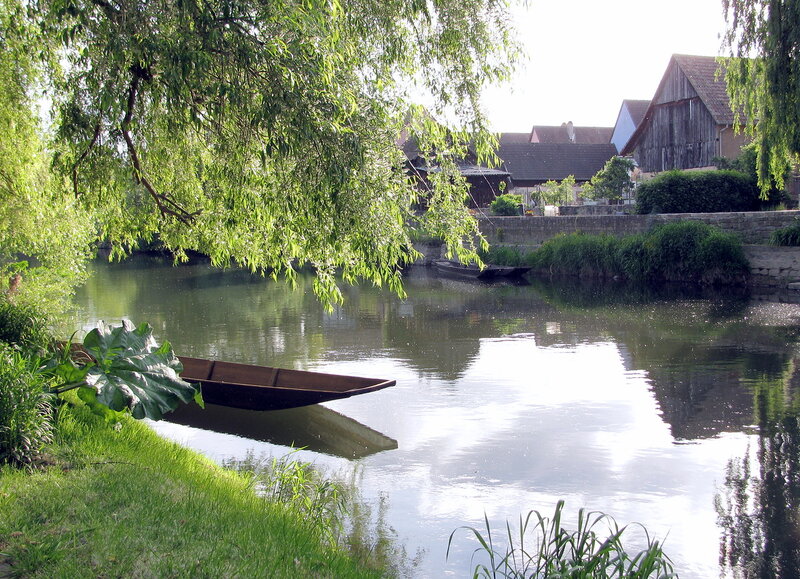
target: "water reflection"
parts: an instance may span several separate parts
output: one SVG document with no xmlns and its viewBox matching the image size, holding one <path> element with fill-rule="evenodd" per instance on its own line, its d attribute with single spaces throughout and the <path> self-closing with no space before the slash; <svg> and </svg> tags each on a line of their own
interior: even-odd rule
<svg viewBox="0 0 800 579">
<path fill-rule="evenodd" d="M 549 513 L 560 498 L 574 511 L 582 506 L 610 513 L 620 522 L 639 521 L 658 537 L 670 536 L 666 546 L 683 578 L 717 576 L 719 535 L 712 499 L 730 458 L 742 456 L 749 441 L 755 449 L 763 409 L 795 386 L 796 378 L 786 379 L 800 343 L 800 307 L 749 300 L 742 294 L 680 292 L 674 287 L 642 289 L 586 284 L 571 285 L 485 286 L 439 278 L 424 269 L 411 269 L 406 280 L 407 300 L 372 287 L 344 287 L 345 304 L 328 313 L 314 299 L 308 279 L 299 275 L 297 291 L 242 271 L 219 272 L 202 263 L 176 268 L 158 262 L 98 267 L 97 275 L 77 297 L 82 307 L 77 319 L 128 317 L 149 322 L 183 355 L 355 375 L 377 375 L 398 380 L 394 388 L 326 405 L 398 444 L 396 449 L 337 458 L 359 450 L 337 450 L 324 434 L 309 434 L 319 445 L 302 456 L 343 469 L 363 469 L 362 492 L 386 503 L 387 521 L 411 550 L 426 549 L 419 576 L 464 575 L 466 564 L 454 571 L 443 562 L 448 534 L 461 524 L 480 526 L 486 514 L 496 528 L 533 508 Z M 221 438 L 212 452 L 239 456 L 253 447 L 279 453 L 301 436 L 276 437 L 292 423 L 270 433 Z M 767 451 L 753 456 L 754 474 L 774 462 L 769 453 L 786 452 L 790 438 L 778 430 L 774 442 L 762 441 Z M 198 449 L 210 452 L 206 433 L 187 436 Z M 454 560 L 469 560 L 469 547 Z"/>
<path fill-rule="evenodd" d="M 800 373 L 797 365 L 800 361 L 796 358 L 787 364 L 784 379 L 776 379 L 768 374 L 752 381 L 752 391 L 760 432 L 757 441 L 756 461 L 751 460 L 749 452 L 740 460 L 731 460 L 728 465 L 723 492 L 715 498 L 721 532 L 720 563 L 744 579 L 753 579 L 800 576 L 800 415 Z"/>
<path fill-rule="evenodd" d="M 192 404 L 183 405 L 166 417 L 169 422 L 225 434 L 230 434 L 250 439 L 289 447 L 300 448 L 350 459 L 362 458 L 382 451 L 398 449 L 397 441 L 374 430 L 359 422 L 323 406 L 317 405 L 291 409 L 263 412 L 206 404 L 204 409 Z"/>
</svg>

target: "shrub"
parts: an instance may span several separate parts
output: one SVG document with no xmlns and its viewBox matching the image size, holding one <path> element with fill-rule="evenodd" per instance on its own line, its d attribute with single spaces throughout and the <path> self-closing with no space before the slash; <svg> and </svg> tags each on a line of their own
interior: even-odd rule
<svg viewBox="0 0 800 579">
<path fill-rule="evenodd" d="M 485 252 L 480 252 L 481 259 L 486 263 L 507 266 L 519 266 L 522 262 L 522 254 L 518 249 L 510 247 L 498 246 L 494 246 Z"/>
<path fill-rule="evenodd" d="M 679 171 L 668 171 L 637 187 L 637 212 L 641 214 L 660 213 L 699 213 L 759 210 L 761 203 L 759 196 L 760 192 L 754 179 L 737 171 L 720 170 L 695 172 Z"/>
<path fill-rule="evenodd" d="M 47 391 L 47 381 L 38 369 L 39 358 L 27 358 L 17 349 L 9 345 L 0 343 L 0 464 L 10 464 L 16 466 L 30 466 L 40 455 L 45 445 L 52 441 L 51 408 Z"/>
<path fill-rule="evenodd" d="M 496 215 L 503 216 L 514 216 L 522 214 L 522 199 L 521 195 L 507 193 L 498 196 L 491 202 L 490 207 L 491 211 Z"/>
<path fill-rule="evenodd" d="M 773 231 L 770 237 L 769 244 L 775 246 L 800 246 L 800 221 L 789 226 Z"/>
<path fill-rule="evenodd" d="M 0 299 L 0 342 L 17 345 L 24 349 L 34 351 L 48 348 L 52 339 L 45 320 L 41 314 L 32 306 L 19 305 Z"/>
<path fill-rule="evenodd" d="M 749 266 L 738 238 L 701 222 L 687 221 L 660 226 L 645 234 L 627 236 L 621 239 L 608 235 L 597 236 L 578 233 L 557 236 L 526 257 L 525 262 L 538 270 L 557 275 L 576 275 L 584 277 L 622 277 L 635 280 L 657 280 L 699 282 L 708 284 L 740 283 L 748 276 Z"/>
</svg>

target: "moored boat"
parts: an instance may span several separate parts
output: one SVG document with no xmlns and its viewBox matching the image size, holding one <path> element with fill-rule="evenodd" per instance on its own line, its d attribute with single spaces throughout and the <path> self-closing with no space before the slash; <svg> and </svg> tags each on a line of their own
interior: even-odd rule
<svg viewBox="0 0 800 579">
<path fill-rule="evenodd" d="M 451 260 L 440 259 L 432 262 L 433 266 L 441 273 L 466 278 L 488 281 L 498 279 L 502 279 L 519 278 L 531 269 L 530 267 L 518 266 L 503 266 L 491 264 L 486 264 L 483 270 L 474 264 L 464 264 L 460 262 Z"/>
<path fill-rule="evenodd" d="M 180 375 L 185 381 L 200 384 L 204 401 L 212 404 L 254 410 L 277 410 L 305 406 L 371 392 L 395 385 L 396 381 L 270 367 L 178 356 L 184 368 Z"/>
</svg>

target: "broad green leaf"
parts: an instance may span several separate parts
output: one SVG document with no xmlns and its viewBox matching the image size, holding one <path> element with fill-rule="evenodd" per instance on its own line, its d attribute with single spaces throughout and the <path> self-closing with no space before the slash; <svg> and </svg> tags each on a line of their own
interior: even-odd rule
<svg viewBox="0 0 800 579">
<path fill-rule="evenodd" d="M 135 328 L 127 319 L 122 325 L 113 327 L 102 323 L 84 338 L 84 348 L 96 360 L 96 364 L 90 365 L 85 379 L 88 386 L 92 387 L 96 393 L 98 402 L 115 411 L 129 410 L 135 418 L 161 419 L 164 414 L 175 409 L 180 402 L 189 403 L 195 398 L 198 388 L 178 377 L 182 367 L 167 341 L 159 347 L 152 335 L 152 329 L 147 323 Z"/>
</svg>

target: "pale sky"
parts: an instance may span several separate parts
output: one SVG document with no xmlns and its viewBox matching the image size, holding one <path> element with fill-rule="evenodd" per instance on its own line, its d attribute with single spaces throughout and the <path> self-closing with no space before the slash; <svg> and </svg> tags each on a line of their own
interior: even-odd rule
<svg viewBox="0 0 800 579">
<path fill-rule="evenodd" d="M 529 6 L 516 8 L 519 38 L 526 46 L 528 57 L 510 86 L 487 91 L 484 102 L 493 130 L 500 132 L 529 132 L 533 125 L 557 125 L 570 120 L 577 126 L 613 126 L 623 99 L 651 99 L 665 71 L 672 54 L 715 56 L 720 55 L 721 37 L 725 29 L 721 0 L 529 0 Z"/>
</svg>

